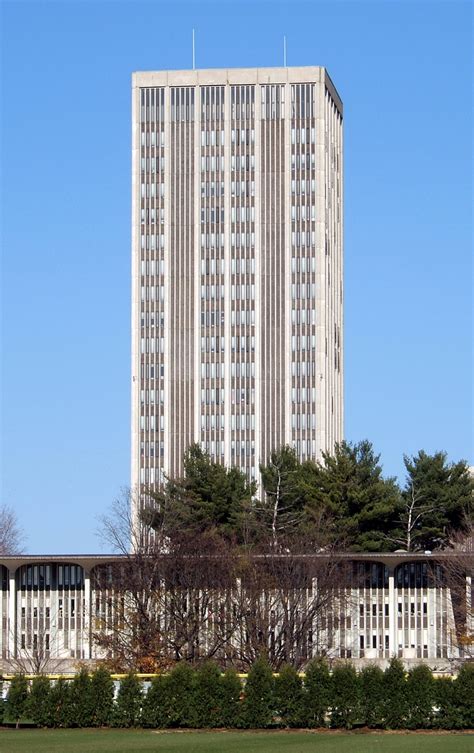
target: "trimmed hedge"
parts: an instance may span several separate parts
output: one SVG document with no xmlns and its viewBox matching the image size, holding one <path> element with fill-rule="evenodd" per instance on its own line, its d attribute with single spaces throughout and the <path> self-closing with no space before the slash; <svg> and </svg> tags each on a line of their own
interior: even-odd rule
<svg viewBox="0 0 474 753">
<path fill-rule="evenodd" d="M 145 685 L 132 672 L 122 680 L 114 697 L 114 683 L 109 673 L 101 667 L 90 676 L 83 668 L 70 682 L 63 679 L 53 682 L 39 675 L 29 684 L 23 675 L 17 675 L 10 681 L 3 721 L 17 722 L 26 715 L 40 727 L 75 727 L 96 726 L 171 728 L 209 728 L 330 727 L 350 729 L 356 725 L 377 728 L 417 729 L 428 728 L 451 729 L 474 729 L 474 665 L 464 664 L 455 680 L 448 677 L 435 679 L 427 666 L 419 665 L 406 673 L 399 659 L 393 659 L 385 672 L 376 666 L 366 666 L 359 674 L 349 662 L 336 664 L 331 674 L 324 659 L 316 659 L 309 664 L 303 679 L 291 666 L 284 666 L 275 678 L 266 659 L 261 658 L 252 666 L 245 685 L 233 669 L 222 674 L 216 664 L 208 662 L 196 668 L 184 662 L 178 663 L 169 674 L 158 676 Z"/>
</svg>

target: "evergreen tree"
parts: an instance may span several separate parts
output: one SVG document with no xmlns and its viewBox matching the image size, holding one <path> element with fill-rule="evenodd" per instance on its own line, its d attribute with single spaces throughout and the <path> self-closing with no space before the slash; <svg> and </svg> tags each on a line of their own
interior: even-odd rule
<svg viewBox="0 0 474 753">
<path fill-rule="evenodd" d="M 331 726 L 336 727 L 342 727 L 346 729 L 351 729 L 359 716 L 360 692 L 359 679 L 354 666 L 350 664 L 338 664 L 334 669 L 331 680 L 332 690 L 331 707 Z"/>
<path fill-rule="evenodd" d="M 466 462 L 448 463 L 446 453 L 440 452 L 430 455 L 422 450 L 414 457 L 404 456 L 404 461 L 407 473 L 406 481 L 399 506 L 398 523 L 391 535 L 398 545 L 408 550 L 430 550 L 447 546 L 452 531 L 462 531 L 472 521 L 474 482 Z"/>
<path fill-rule="evenodd" d="M 16 722 L 16 727 L 18 730 L 21 717 L 24 715 L 27 707 L 28 697 L 28 684 L 24 674 L 15 674 L 10 682 L 7 698 L 6 707 L 6 717 Z"/>
<path fill-rule="evenodd" d="M 470 729 L 474 729 L 474 665 L 465 663 L 461 667 L 454 683 L 454 701 L 459 714 L 460 727 Z"/>
<path fill-rule="evenodd" d="M 271 669 L 266 659 L 262 656 L 253 665 L 249 671 L 244 691 L 243 714 L 243 723 L 246 728 L 265 728 L 270 726 L 273 722 L 274 710 L 274 681 Z"/>
<path fill-rule="evenodd" d="M 384 479 L 379 461 L 380 456 L 375 454 L 372 444 L 366 440 L 356 444 L 344 442 L 336 444 L 333 454 L 323 453 L 323 463 L 314 465 L 313 478 L 308 482 L 311 489 L 311 498 L 307 503 L 309 509 L 315 511 L 323 509 L 332 517 L 334 522 L 332 534 L 335 539 L 344 541 L 346 546 L 355 551 L 383 551 L 387 549 L 387 536 L 391 529 L 395 512 L 399 503 L 400 493 L 394 478 Z"/>
<path fill-rule="evenodd" d="M 229 728 L 239 727 L 241 714 L 241 704 L 240 700 L 242 692 L 242 686 L 241 681 L 234 669 L 228 669 L 221 677 L 220 681 L 221 687 L 222 719 L 222 726 Z"/>
<path fill-rule="evenodd" d="M 35 677 L 32 681 L 28 698 L 27 711 L 28 716 L 35 722 L 38 727 L 47 727 L 52 725 L 51 708 L 51 702 L 50 698 L 51 692 L 51 684 L 47 677 L 39 675 Z"/>
<path fill-rule="evenodd" d="M 384 704 L 383 700 L 384 688 L 384 673 L 378 666 L 372 665 L 368 665 L 363 668 L 359 676 L 361 691 L 361 719 L 366 726 L 371 727 L 380 728 L 384 726 Z"/>
<path fill-rule="evenodd" d="M 49 714 L 51 727 L 62 728 L 70 726 L 70 720 L 71 716 L 70 711 L 70 685 L 65 679 L 61 678 L 52 685 L 49 694 L 49 700 L 50 710 Z"/>
<path fill-rule="evenodd" d="M 114 684 L 110 674 L 105 668 L 99 667 L 92 675 L 91 679 L 90 690 L 92 714 L 91 725 L 95 727 L 109 726 L 111 724 L 114 704 Z"/>
<path fill-rule="evenodd" d="M 112 724 L 116 727 L 129 728 L 139 726 L 141 721 L 142 691 L 140 683 L 135 674 L 130 673 L 121 680 L 119 690 L 117 696 L 113 713 Z"/>
<path fill-rule="evenodd" d="M 193 727 L 196 723 L 196 694 L 195 673 L 190 665 L 185 662 L 180 662 L 174 666 L 169 675 L 168 696 L 168 705 L 169 724 L 173 727 Z"/>
<path fill-rule="evenodd" d="M 390 729 L 394 729 L 403 728 L 406 724 L 408 713 L 408 709 L 405 672 L 401 661 L 397 658 L 392 658 L 389 665 L 385 671 L 383 684 L 384 692 L 384 715 L 386 726 Z"/>
<path fill-rule="evenodd" d="M 433 722 L 434 726 L 441 729 L 458 729 L 462 727 L 462 714 L 456 703 L 455 692 L 455 683 L 451 677 L 439 677 L 434 682 L 434 704 L 435 708 Z"/>
<path fill-rule="evenodd" d="M 286 727 L 300 727 L 304 725 L 303 716 L 303 694 L 302 681 L 296 670 L 289 665 L 285 665 L 281 669 L 278 676 L 275 679 L 275 706 L 277 714 L 280 717 L 282 725 Z"/>
<path fill-rule="evenodd" d="M 433 726 L 433 707 L 435 699 L 433 674 L 427 665 L 420 664 L 411 670 L 408 674 L 406 685 L 406 692 L 408 707 L 408 716 L 407 727 L 414 729 L 429 728 Z"/>
<path fill-rule="evenodd" d="M 197 669 L 195 677 L 195 727 L 211 728 L 223 726 L 222 715 L 222 694 L 221 673 L 217 666 L 211 662 L 207 662 Z"/>
<path fill-rule="evenodd" d="M 170 537 L 184 534 L 199 534 L 214 528 L 223 536 L 233 538 L 241 538 L 245 514 L 256 491 L 256 483 L 248 481 L 246 474 L 236 467 L 227 468 L 214 460 L 197 444 L 192 444 L 186 452 L 183 459 L 184 473 L 183 478 L 169 479 L 163 492 L 152 492 L 156 507 L 144 513 L 145 521 L 156 530 L 164 531 Z"/>
<path fill-rule="evenodd" d="M 311 728 L 323 727 L 327 725 L 327 717 L 331 694 L 331 679 L 328 665 L 325 659 L 321 658 L 316 658 L 310 662 L 306 669 L 304 684 L 303 709 L 303 715 L 306 725 Z"/>
<path fill-rule="evenodd" d="M 68 703 L 68 726 L 73 727 L 90 727 L 92 724 L 92 719 L 93 713 L 91 691 L 91 679 L 87 670 L 83 667 L 74 677 L 70 685 Z"/>
<path fill-rule="evenodd" d="M 154 677 L 143 701 L 142 723 L 144 727 L 159 728 L 164 728 L 168 727 L 170 723 L 169 710 L 169 679 L 167 675 L 159 675 Z"/>
</svg>

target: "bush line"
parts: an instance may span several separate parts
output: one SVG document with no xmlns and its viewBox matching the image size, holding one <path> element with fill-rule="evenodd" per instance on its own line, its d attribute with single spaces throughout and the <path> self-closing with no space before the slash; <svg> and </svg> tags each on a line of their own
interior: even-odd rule
<svg viewBox="0 0 474 753">
<path fill-rule="evenodd" d="M 456 679 L 445 677 L 435 680 L 427 665 L 418 665 L 406 673 L 400 660 L 393 658 L 385 671 L 374 665 L 368 665 L 358 673 L 351 663 L 337 664 L 331 673 L 325 659 L 315 659 L 308 665 L 304 677 L 290 666 L 284 666 L 275 677 L 266 659 L 260 658 L 250 669 L 246 682 L 232 669 L 222 673 L 217 665 L 210 662 L 195 667 L 181 661 L 169 673 L 154 677 L 150 683 L 142 683 L 133 672 L 122 678 L 117 689 L 111 674 L 102 666 L 90 675 L 84 668 L 71 680 L 60 679 L 54 681 L 39 675 L 30 682 L 20 673 L 10 680 L 6 701 L 0 704 L 0 723 L 19 723 L 25 716 L 39 727 L 65 728 L 78 727 L 212 728 L 315 728 L 324 727 L 350 729 L 356 726 L 386 729 L 474 729 L 474 664 L 463 664 Z"/>
</svg>

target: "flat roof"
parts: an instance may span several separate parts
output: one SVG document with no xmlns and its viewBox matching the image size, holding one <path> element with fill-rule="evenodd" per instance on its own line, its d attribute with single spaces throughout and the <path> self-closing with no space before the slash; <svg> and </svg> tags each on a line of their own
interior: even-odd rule
<svg viewBox="0 0 474 753">
<path fill-rule="evenodd" d="M 132 87 L 177 86 L 220 85 L 228 84 L 233 85 L 287 83 L 324 83 L 342 116 L 343 110 L 343 104 L 340 96 L 334 84 L 325 67 L 321 66 L 277 66 L 275 67 L 253 67 L 219 68 L 136 71 L 132 73 Z"/>
</svg>

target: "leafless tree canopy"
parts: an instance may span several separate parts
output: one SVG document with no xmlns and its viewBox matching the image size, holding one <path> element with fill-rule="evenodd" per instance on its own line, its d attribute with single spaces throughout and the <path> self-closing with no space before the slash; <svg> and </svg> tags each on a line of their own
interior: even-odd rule
<svg viewBox="0 0 474 753">
<path fill-rule="evenodd" d="M 17 517 L 13 509 L 7 506 L 2 506 L 0 509 L 0 555 L 15 555 L 23 553 L 22 545 L 24 540 L 24 534 L 18 522 Z"/>
<path fill-rule="evenodd" d="M 126 496 L 115 504 L 112 515 L 102 521 L 102 531 L 109 544 L 125 557 L 119 564 L 103 565 L 95 569 L 93 584 L 97 594 L 96 611 L 92 618 L 94 639 L 114 668 L 154 671 L 181 660 L 196 662 L 212 658 L 222 665 L 246 669 L 264 652 L 276 670 L 286 661 L 300 668 L 327 642 L 328 614 L 340 614 L 347 610 L 347 580 L 341 558 L 324 545 L 324 537 L 321 532 L 315 549 L 315 536 L 285 539 L 283 532 L 279 533 L 277 553 L 272 528 L 257 548 L 234 543 L 214 529 L 201 532 L 187 531 L 167 537 L 163 531 L 150 532 L 144 524 L 137 533 L 131 517 L 129 500 Z"/>
<path fill-rule="evenodd" d="M 450 590 L 456 626 L 456 639 L 462 655 L 468 659 L 474 659 L 474 522 L 470 517 L 466 522 L 464 530 L 456 532 L 452 535 L 449 549 L 445 550 L 447 557 L 443 562 L 443 570 L 446 583 Z M 466 581 L 466 576 L 471 578 L 470 587 Z M 470 593 L 467 593 L 467 588 L 470 588 Z"/>
</svg>

